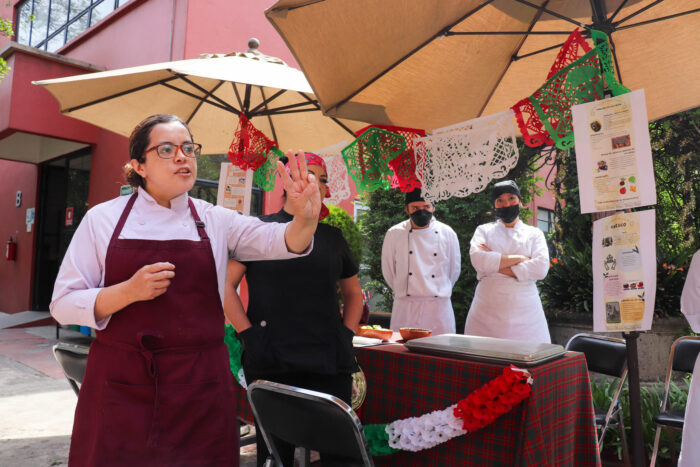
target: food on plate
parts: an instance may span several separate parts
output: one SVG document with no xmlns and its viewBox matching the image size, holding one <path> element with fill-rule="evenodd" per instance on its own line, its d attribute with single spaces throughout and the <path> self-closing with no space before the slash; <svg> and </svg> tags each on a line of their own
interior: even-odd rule
<svg viewBox="0 0 700 467">
<path fill-rule="evenodd" d="M 360 326 L 358 334 L 363 337 L 368 337 L 381 339 L 383 341 L 387 341 L 392 337 L 393 331 L 389 329 L 385 329 L 380 326 L 376 325 L 364 325 Z"/>
<path fill-rule="evenodd" d="M 400 329 L 400 333 L 404 340 L 408 341 L 409 340 L 418 338 L 427 337 L 431 335 L 432 331 L 428 329 L 418 328 L 405 327 Z"/>
</svg>

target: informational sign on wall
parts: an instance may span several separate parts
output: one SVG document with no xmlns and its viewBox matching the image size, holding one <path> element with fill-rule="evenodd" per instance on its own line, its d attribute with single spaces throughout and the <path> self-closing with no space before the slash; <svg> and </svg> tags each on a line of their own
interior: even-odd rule
<svg viewBox="0 0 700 467">
<path fill-rule="evenodd" d="M 643 331 L 651 329 L 655 301 L 656 281 L 656 260 L 655 209 L 630 213 L 622 213 L 596 220 L 593 225 L 593 240 L 592 255 L 594 332 L 616 331 Z"/>
<path fill-rule="evenodd" d="M 637 90 L 620 96 L 573 106 L 572 111 L 581 208 L 582 213 L 622 210 L 629 208 L 656 204 L 656 194 L 644 90 Z"/>
<path fill-rule="evenodd" d="M 252 191 L 253 171 L 249 170 L 243 170 L 236 166 L 230 163 L 221 163 L 220 175 L 217 198 L 217 205 L 230 209 L 236 210 L 242 214 L 246 215 L 250 215 L 250 210 Z"/>
</svg>

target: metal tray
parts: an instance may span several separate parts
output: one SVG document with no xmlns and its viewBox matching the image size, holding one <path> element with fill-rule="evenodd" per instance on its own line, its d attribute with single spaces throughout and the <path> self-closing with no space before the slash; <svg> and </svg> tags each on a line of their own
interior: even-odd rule
<svg viewBox="0 0 700 467">
<path fill-rule="evenodd" d="M 412 352 L 423 353 L 467 360 L 481 361 L 500 364 L 507 363 L 525 367 L 534 366 L 560 357 L 566 353 L 565 349 L 560 345 L 519 341 L 504 339 L 456 334 L 443 334 L 408 341 L 404 345 Z"/>
</svg>

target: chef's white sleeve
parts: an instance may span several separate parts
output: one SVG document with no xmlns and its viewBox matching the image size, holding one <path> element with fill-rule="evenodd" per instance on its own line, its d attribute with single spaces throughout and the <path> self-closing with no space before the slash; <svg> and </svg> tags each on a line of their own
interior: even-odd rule
<svg viewBox="0 0 700 467">
<path fill-rule="evenodd" d="M 485 275 L 498 272 L 501 259 L 501 253 L 494 251 L 485 251 L 479 248 L 479 245 L 483 244 L 487 244 L 482 226 L 478 226 L 470 242 L 470 259 L 473 266 L 479 275 Z"/>
<path fill-rule="evenodd" d="M 242 262 L 249 261 L 290 259 L 308 255 L 313 247 L 313 237 L 309 246 L 304 252 L 297 254 L 288 251 L 284 236 L 288 223 L 264 222 L 254 217 L 240 215 L 235 211 L 216 206 L 212 209 L 219 209 L 227 211 L 224 215 L 229 217 L 228 221 L 227 243 L 232 258 Z"/>
<path fill-rule="evenodd" d="M 88 212 L 76 230 L 64 257 L 55 282 L 50 309 L 51 315 L 61 324 L 72 324 L 86 326 L 100 330 L 104 329 L 108 324 L 110 317 L 105 318 L 96 322 L 94 308 L 97 296 L 102 289 L 103 266 L 99 261 L 96 248 L 96 238 L 92 222 L 92 213 Z"/>
<path fill-rule="evenodd" d="M 684 285 L 681 297 L 681 310 L 685 316 L 691 327 L 694 332 L 700 332 L 700 250 L 693 255 Z M 695 376 L 700 378 L 700 375 Z"/>
<path fill-rule="evenodd" d="M 532 243 L 530 259 L 513 266 L 511 268 L 517 279 L 521 281 L 525 281 L 530 280 L 535 281 L 544 279 L 548 272 L 549 268 L 549 253 L 546 241 L 543 232 L 537 229 L 533 238 L 529 239 Z"/>
<path fill-rule="evenodd" d="M 381 259 L 381 267 L 383 276 L 388 286 L 394 291 L 394 283 L 396 276 L 395 246 L 395 240 L 391 234 L 391 232 L 387 232 L 384 239 L 382 248 Z"/>
<path fill-rule="evenodd" d="M 449 260 L 450 264 L 449 271 L 449 279 L 453 287 L 459 277 L 461 269 L 461 255 L 458 238 L 455 232 L 451 230 L 450 233 L 450 255 Z"/>
</svg>

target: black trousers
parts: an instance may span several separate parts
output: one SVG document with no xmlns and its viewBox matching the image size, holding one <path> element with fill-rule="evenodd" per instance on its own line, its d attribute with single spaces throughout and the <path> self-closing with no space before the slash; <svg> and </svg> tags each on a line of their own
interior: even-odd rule
<svg viewBox="0 0 700 467">
<path fill-rule="evenodd" d="M 328 375 L 302 372 L 275 374 L 258 373 L 253 370 L 249 370 L 244 367 L 246 382 L 249 384 L 258 379 L 266 380 L 321 392 L 332 395 L 351 405 L 352 383 L 352 374 L 344 374 Z M 296 447 L 273 436 L 273 441 L 278 450 L 282 462 L 285 467 L 294 465 L 294 452 Z M 257 466 L 262 467 L 269 454 L 267 447 L 261 435 L 257 435 Z M 321 454 L 322 465 L 326 466 L 333 465 L 343 465 L 334 460 L 332 456 Z M 256 433 L 260 433 L 257 421 L 255 422 Z"/>
</svg>

